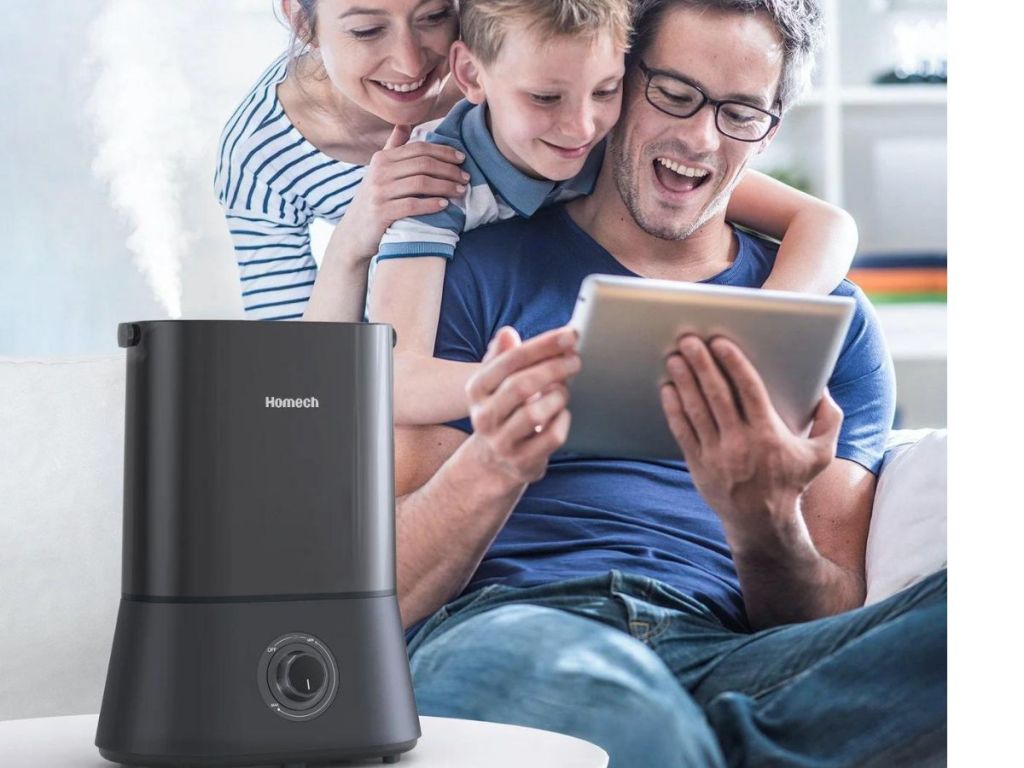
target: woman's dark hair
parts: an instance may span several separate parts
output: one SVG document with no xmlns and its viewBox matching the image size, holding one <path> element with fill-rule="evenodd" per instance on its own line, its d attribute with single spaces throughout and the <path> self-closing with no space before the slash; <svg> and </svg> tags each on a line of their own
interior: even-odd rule
<svg viewBox="0 0 1024 768">
<path fill-rule="evenodd" d="M 279 20 L 289 28 L 290 34 L 288 50 L 288 67 L 290 72 L 294 72 L 298 59 L 309 52 L 317 36 L 317 12 L 318 0 L 291 0 L 291 15 L 284 13 L 283 0 L 275 0 L 275 15 L 280 12 Z M 322 66 L 316 76 L 319 80 L 328 76 Z"/>
<path fill-rule="evenodd" d="M 306 52 L 316 38 L 317 28 L 317 0 L 291 0 L 292 6 L 292 19 L 284 19 L 291 29 L 290 52 L 292 61 L 299 56 Z"/>
</svg>

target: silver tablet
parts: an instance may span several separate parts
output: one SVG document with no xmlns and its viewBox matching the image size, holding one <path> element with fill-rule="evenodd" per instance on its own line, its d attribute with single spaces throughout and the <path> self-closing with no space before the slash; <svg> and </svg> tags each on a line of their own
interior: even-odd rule
<svg viewBox="0 0 1024 768">
<path fill-rule="evenodd" d="M 570 384 L 572 424 L 565 450 L 580 453 L 632 458 L 679 459 L 682 454 L 668 427 L 660 402 L 660 385 L 667 380 L 665 361 L 681 335 L 692 333 L 706 339 L 723 335 L 736 343 L 756 367 L 781 418 L 796 432 L 805 431 L 838 358 L 856 303 L 847 297 L 815 297 L 787 292 L 592 274 L 583 281 L 570 324 L 578 332 L 582 369 Z"/>
</svg>

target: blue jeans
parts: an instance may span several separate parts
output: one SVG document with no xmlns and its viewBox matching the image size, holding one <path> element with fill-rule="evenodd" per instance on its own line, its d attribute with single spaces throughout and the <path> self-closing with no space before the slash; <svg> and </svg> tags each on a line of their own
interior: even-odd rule
<svg viewBox="0 0 1024 768">
<path fill-rule="evenodd" d="M 829 618 L 747 634 L 726 629 L 703 604 L 659 582 L 614 571 L 604 575 L 530 588 L 487 587 L 445 606 L 427 621 L 408 646 L 419 713 L 526 725 L 574 735 L 601 746 L 611 755 L 610 768 L 689 766 L 876 766 L 945 765 L 946 732 L 946 572 L 941 572 L 883 602 Z"/>
</svg>

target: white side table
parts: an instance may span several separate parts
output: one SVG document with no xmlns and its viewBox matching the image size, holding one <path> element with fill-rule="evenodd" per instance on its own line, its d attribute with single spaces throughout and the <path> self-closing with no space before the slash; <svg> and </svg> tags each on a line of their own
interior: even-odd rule
<svg viewBox="0 0 1024 768">
<path fill-rule="evenodd" d="M 532 728 L 449 718 L 420 717 L 422 736 L 414 749 L 402 755 L 398 768 L 525 768 L 607 768 L 608 756 L 602 749 L 581 739 Z M 26 719 L 0 722 L 0 766 L 31 766 L 35 768 L 110 768 L 115 765 L 103 759 L 94 744 L 98 715 Z M 382 765 L 380 759 L 344 764 L 364 766 Z"/>
</svg>

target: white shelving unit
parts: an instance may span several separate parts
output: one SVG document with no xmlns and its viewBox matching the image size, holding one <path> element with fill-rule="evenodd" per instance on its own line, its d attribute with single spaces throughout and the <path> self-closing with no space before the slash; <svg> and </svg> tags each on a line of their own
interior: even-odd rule
<svg viewBox="0 0 1024 768">
<path fill-rule="evenodd" d="M 892 38 L 894 20 L 912 11 L 885 10 L 885 0 L 823 0 L 828 38 L 816 70 L 815 87 L 786 115 L 779 136 L 755 165 L 763 170 L 783 170 L 805 181 L 812 194 L 849 209 L 860 222 L 864 252 L 945 251 L 945 151 L 947 91 L 945 85 L 873 85 L 873 76 L 890 68 L 895 57 Z M 882 211 L 871 210 L 871 193 L 880 193 L 884 203 L 887 190 L 900 191 L 899 182 L 920 180 L 918 194 L 906 202 L 917 203 L 919 214 L 903 224 L 917 225 L 916 230 L 891 226 Z M 944 4 L 935 0 L 904 0 L 900 5 L 918 9 L 923 18 L 945 18 Z"/>
<path fill-rule="evenodd" d="M 880 321 L 885 331 L 891 354 L 898 361 L 917 361 L 944 362 L 946 358 L 947 343 L 946 324 L 946 305 L 942 303 L 925 303 L 921 304 L 885 304 L 875 307 Z"/>
<path fill-rule="evenodd" d="M 790 177 L 804 181 L 810 193 L 848 209 L 859 223 L 861 253 L 944 253 L 946 249 L 946 117 L 947 93 L 945 85 L 876 85 L 875 76 L 892 68 L 900 53 L 894 33 L 897 23 L 930 25 L 939 31 L 946 18 L 943 0 L 823 0 L 828 35 L 811 92 L 785 116 L 779 135 L 754 167 L 771 172 L 783 171 Z M 902 427 L 945 425 L 946 304 L 881 305 L 877 308 L 896 366 Z"/>
</svg>

